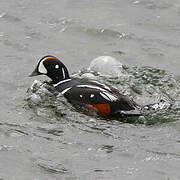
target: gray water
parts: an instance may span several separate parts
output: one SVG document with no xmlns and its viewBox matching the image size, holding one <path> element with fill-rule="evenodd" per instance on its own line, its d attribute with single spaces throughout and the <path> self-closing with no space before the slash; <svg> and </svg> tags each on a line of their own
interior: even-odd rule
<svg viewBox="0 0 180 180">
<path fill-rule="evenodd" d="M 180 2 L 176 0 L 142 0 L 138 1 L 128 0 L 103 0 L 95 1 L 85 0 L 81 1 L 65 0 L 58 1 L 42 0 L 35 1 L 25 0 L 0 0 L 0 48 L 1 52 L 0 69 L 0 94 L 1 98 L 0 105 L 0 179 L 7 180 L 53 180 L 57 179 L 74 180 L 79 179 L 96 180 L 119 180 L 180 180 L 180 148 L 179 93 L 180 57 L 179 53 L 180 47 Z M 161 116 L 152 115 L 153 123 L 125 123 L 117 120 L 109 121 L 87 116 L 74 110 L 69 104 L 61 102 L 56 106 L 57 101 L 48 95 L 46 101 L 40 99 L 40 104 L 33 105 L 27 101 L 29 95 L 27 91 L 32 84 L 34 80 L 27 77 L 34 68 L 40 57 L 51 54 L 61 59 L 68 67 L 72 73 L 87 68 L 92 59 L 98 56 L 107 55 L 115 57 L 123 64 L 130 68 L 136 66 L 133 70 L 141 74 L 145 73 L 147 82 L 142 85 L 138 83 L 138 91 L 134 94 L 127 90 L 132 97 L 141 104 L 148 93 L 137 93 L 140 92 L 148 92 L 149 85 L 154 100 L 158 92 L 167 97 L 173 104 L 173 111 L 164 112 Z M 121 81 L 117 79 L 100 78 L 103 81 L 121 88 Z M 130 83 L 145 82 L 142 78 L 135 74 L 135 79 L 126 80 Z M 157 78 L 158 82 L 162 79 L 163 84 L 157 84 L 153 80 Z M 154 68 L 159 68 L 166 71 L 154 71 Z M 43 80 L 48 78 L 38 76 L 38 80 Z M 147 101 L 151 98 L 149 92 Z M 147 68 L 143 69 L 143 66 L 151 66 Z M 163 91 L 160 89 L 166 89 L 167 93 Z"/>
</svg>

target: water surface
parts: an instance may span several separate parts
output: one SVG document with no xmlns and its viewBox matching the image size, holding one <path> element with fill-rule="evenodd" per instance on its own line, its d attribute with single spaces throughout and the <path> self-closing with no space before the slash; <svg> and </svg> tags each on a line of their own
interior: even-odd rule
<svg viewBox="0 0 180 180">
<path fill-rule="evenodd" d="M 23 0 L 0 0 L 0 47 L 1 51 L 0 70 L 0 94 L 1 98 L 0 121 L 0 179 L 7 180 L 28 180 L 81 179 L 102 179 L 163 180 L 176 180 L 180 179 L 179 169 L 180 165 L 180 126 L 178 110 L 179 104 L 179 69 L 180 65 L 179 54 L 180 42 L 179 38 L 180 32 L 180 2 L 176 0 L 142 0 L 138 1 L 128 0 L 101 0 L 97 2 L 88 0 L 81 1 L 65 0 L 58 1 L 42 0 L 37 1 Z M 143 100 L 144 95 L 136 92 L 144 92 L 148 85 L 154 101 L 160 95 L 173 102 L 175 112 L 169 112 L 160 116 L 161 121 L 153 122 L 149 125 L 145 124 L 123 123 L 119 121 L 109 121 L 87 116 L 76 111 L 63 101 L 56 106 L 49 104 L 55 101 L 49 97 L 51 101 L 44 102 L 39 106 L 27 108 L 28 89 L 34 81 L 28 77 L 40 57 L 51 54 L 61 59 L 73 73 L 88 67 L 91 60 L 97 56 L 108 55 L 115 57 L 123 64 L 135 71 L 146 75 L 147 84 L 142 85 L 137 73 L 133 75 L 138 79 L 126 79 L 131 84 L 135 83 L 134 95 L 130 86 L 121 86 L 122 81 L 115 79 L 99 79 L 122 89 L 128 87 L 124 91 L 130 94 L 135 100 L 145 104 L 149 98 Z M 159 84 L 153 95 L 153 89 L 156 83 L 156 76 L 164 80 L 161 86 L 167 91 L 166 96 L 164 91 L 160 91 Z M 154 68 L 163 70 L 159 72 L 153 72 Z M 46 79 L 41 76 L 36 79 Z M 142 69 L 144 66 L 149 66 L 149 68 Z M 172 88 L 167 85 L 173 84 Z M 170 78 L 165 81 L 165 77 Z"/>
</svg>

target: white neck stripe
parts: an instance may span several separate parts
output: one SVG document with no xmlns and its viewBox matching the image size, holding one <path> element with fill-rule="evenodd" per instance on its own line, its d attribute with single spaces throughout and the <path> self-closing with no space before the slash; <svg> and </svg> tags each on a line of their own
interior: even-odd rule
<svg viewBox="0 0 180 180">
<path fill-rule="evenodd" d="M 70 81 L 72 79 L 66 79 L 64 80 L 59 82 L 53 85 L 55 87 L 63 83 Z"/>
<path fill-rule="evenodd" d="M 63 66 L 62 69 L 63 79 L 65 79 L 65 72 Z"/>
</svg>

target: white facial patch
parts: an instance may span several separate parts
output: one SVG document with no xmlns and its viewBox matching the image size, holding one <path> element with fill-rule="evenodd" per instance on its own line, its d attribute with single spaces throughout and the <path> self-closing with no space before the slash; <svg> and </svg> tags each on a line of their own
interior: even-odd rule
<svg viewBox="0 0 180 180">
<path fill-rule="evenodd" d="M 80 98 L 84 97 L 82 96 L 84 95 L 80 95 Z"/>
<path fill-rule="evenodd" d="M 57 63 L 55 66 L 55 69 L 59 69 L 59 65 Z"/>
<path fill-rule="evenodd" d="M 45 59 L 41 61 L 38 68 L 38 71 L 43 74 L 47 74 L 47 70 L 44 65 L 43 62 L 47 59 Z"/>
</svg>

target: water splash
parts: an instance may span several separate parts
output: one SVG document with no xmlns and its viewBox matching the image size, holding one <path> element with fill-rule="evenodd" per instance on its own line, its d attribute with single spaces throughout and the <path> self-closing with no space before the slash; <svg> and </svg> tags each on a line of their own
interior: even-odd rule
<svg viewBox="0 0 180 180">
<path fill-rule="evenodd" d="M 122 93 L 127 95 L 135 101 L 142 109 L 142 116 L 138 117 L 124 117 L 116 118 L 114 119 L 122 122 L 133 123 L 142 123 L 148 125 L 159 124 L 179 120 L 180 116 L 179 108 L 180 104 L 180 84 L 178 79 L 172 75 L 163 70 L 150 67 L 133 67 L 131 68 L 123 66 L 123 75 L 111 77 L 102 75 L 97 72 L 86 70 L 79 71 L 78 73 L 74 74 L 73 78 L 77 78 L 82 81 L 86 81 L 91 73 L 91 79 L 95 79 L 101 82 L 117 87 Z M 73 121 L 75 119 L 80 119 L 79 124 L 83 119 L 87 119 L 86 116 L 81 113 L 77 113 L 73 108 L 66 100 L 63 96 L 59 95 L 57 97 L 57 92 L 53 90 L 51 85 L 46 82 L 42 83 L 38 81 L 34 81 L 33 85 L 28 89 L 27 96 L 27 106 L 35 112 L 37 116 L 40 116 L 48 118 L 53 118 L 57 120 L 61 119 L 63 117 L 67 117 L 64 119 Z"/>
<path fill-rule="evenodd" d="M 98 72 L 102 75 L 105 76 L 111 76 L 113 77 L 118 76 L 122 76 L 123 74 L 122 72 L 123 68 L 122 64 L 117 60 L 114 58 L 110 56 L 102 56 L 98 57 L 92 60 L 88 69 L 89 71 L 93 71 Z"/>
</svg>

